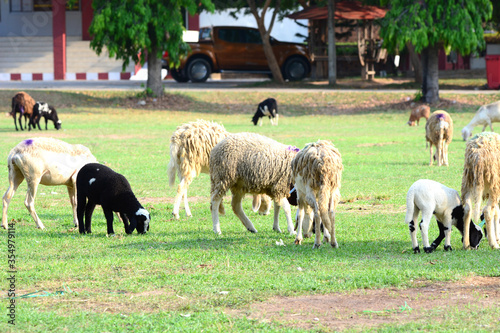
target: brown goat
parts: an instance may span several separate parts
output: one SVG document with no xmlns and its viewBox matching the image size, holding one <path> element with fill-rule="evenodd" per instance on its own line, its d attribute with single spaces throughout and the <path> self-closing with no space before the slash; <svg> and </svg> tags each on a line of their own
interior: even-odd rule
<svg viewBox="0 0 500 333">
<path fill-rule="evenodd" d="M 410 126 L 414 126 L 419 125 L 419 121 L 423 116 L 427 121 L 430 115 L 430 107 L 426 105 L 420 105 L 413 109 L 412 109 L 409 120 L 407 124 Z"/>
</svg>

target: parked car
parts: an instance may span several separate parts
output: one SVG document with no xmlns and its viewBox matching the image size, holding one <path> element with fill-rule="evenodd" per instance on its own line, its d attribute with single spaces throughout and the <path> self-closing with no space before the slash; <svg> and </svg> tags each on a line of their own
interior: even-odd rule
<svg viewBox="0 0 500 333">
<path fill-rule="evenodd" d="M 169 72 L 177 82 L 204 82 L 210 77 L 211 73 L 219 73 L 225 71 L 255 73 L 271 73 L 264 53 L 262 40 L 258 29 L 245 27 L 218 26 L 214 27 L 204 27 L 199 30 L 199 41 L 195 43 L 188 43 L 192 49 L 187 56 L 182 58 L 179 68 L 169 68 Z M 309 54 L 306 46 L 298 43 L 281 42 L 271 37 L 270 41 L 277 61 L 281 69 L 284 79 L 292 81 L 301 80 L 309 75 L 311 67 Z M 168 54 L 163 61 L 168 68 Z"/>
</svg>

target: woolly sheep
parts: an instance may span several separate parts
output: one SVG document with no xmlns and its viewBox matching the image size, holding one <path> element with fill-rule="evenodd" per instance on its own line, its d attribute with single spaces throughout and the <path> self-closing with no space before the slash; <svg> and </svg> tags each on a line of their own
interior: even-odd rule
<svg viewBox="0 0 500 333">
<path fill-rule="evenodd" d="M 482 132 L 467 141 L 465 152 L 464 169 L 462 179 L 461 191 L 465 214 L 464 219 L 464 250 L 474 246 L 469 243 L 468 233 L 468 229 L 471 219 L 479 220 L 480 215 L 480 206 L 483 199 L 487 199 L 487 204 L 483 211 L 485 220 L 487 237 L 490 247 L 496 249 L 500 248 L 497 240 L 493 222 L 500 198 L 500 135 L 492 132 Z"/>
<path fill-rule="evenodd" d="M 78 220 L 80 221 L 79 230 L 80 234 L 91 233 L 91 218 L 96 205 L 101 205 L 107 222 L 107 235 L 114 235 L 113 222 L 113 212 L 117 212 L 123 221 L 126 233 L 130 234 L 137 228 L 138 233 L 144 234 L 149 230 L 150 214 L 139 202 L 132 191 L 130 184 L 124 176 L 114 171 L 110 168 L 104 165 L 96 163 L 89 163 L 82 167 L 78 173 L 76 181 L 77 187 L 77 208 Z"/>
<path fill-rule="evenodd" d="M 427 121 L 430 115 L 430 107 L 427 105 L 421 105 L 412 109 L 409 120 L 407 123 L 410 126 L 414 126 L 419 125 L 419 121 L 423 116 Z"/>
<path fill-rule="evenodd" d="M 408 191 L 406 201 L 406 214 L 405 221 L 408 225 L 414 253 L 420 253 L 416 233 L 416 226 L 418 219 L 419 213 L 422 212 L 422 219 L 420 225 L 423 246 L 426 253 L 432 253 L 445 238 L 445 251 L 452 250 L 451 243 L 451 226 L 454 225 L 464 237 L 469 237 L 470 242 L 474 247 L 478 246 L 483 236 L 480 228 L 474 224 L 470 225 L 470 229 L 469 236 L 464 236 L 464 209 L 461 203 L 459 193 L 455 190 L 447 187 L 442 184 L 432 180 L 424 179 L 420 179 L 411 186 Z M 435 215 L 440 232 L 439 236 L 429 245 L 428 233 L 430 221 L 433 215 Z"/>
<path fill-rule="evenodd" d="M 308 205 L 314 210 L 315 234 L 315 240 L 313 248 L 319 248 L 321 245 L 321 234 L 320 225 L 323 224 L 325 231 L 325 242 L 330 235 L 330 243 L 332 247 L 338 248 L 338 244 L 335 236 L 335 210 L 340 198 L 341 175 L 343 170 L 341 155 L 331 142 L 323 140 L 306 145 L 305 148 L 298 152 L 292 161 L 292 171 L 298 196 L 298 220 L 296 244 L 301 244 L 303 239 L 302 234 L 302 225 L 304 217 L 304 210 Z M 309 225 L 306 229 L 308 232 Z"/>
<path fill-rule="evenodd" d="M 448 166 L 448 145 L 451 143 L 453 135 L 453 122 L 450 116 L 446 111 L 439 110 L 432 113 L 426 124 L 426 140 L 430 145 L 430 160 L 429 165 L 432 165 L 433 158 L 437 160 L 438 166 L 442 166 L 443 165 Z M 432 146 L 436 145 L 436 152 L 434 156 L 432 153 Z"/>
<path fill-rule="evenodd" d="M 252 133 L 240 133 L 229 135 L 218 143 L 213 149 L 210 156 L 211 203 L 213 230 L 216 234 L 221 234 L 218 208 L 227 190 L 231 190 L 232 196 L 232 210 L 250 232 L 258 232 L 242 210 L 241 202 L 246 193 L 259 194 L 267 194 L 274 202 L 274 220 L 273 229 L 280 233 L 279 222 L 279 209 L 283 206 L 288 226 L 288 232 L 294 235 L 290 206 L 286 199 L 289 194 L 289 187 L 292 182 L 291 161 L 297 152 L 287 146 L 261 135 Z"/>
<path fill-rule="evenodd" d="M 479 125 L 483 125 L 482 131 L 483 133 L 487 126 L 490 126 L 490 130 L 493 132 L 492 122 L 500 122 L 500 101 L 482 106 L 478 110 L 471 121 L 461 130 L 463 140 L 465 141 L 472 136 L 472 131 L 474 127 Z"/>
<path fill-rule="evenodd" d="M 96 159 L 87 147 L 78 144 L 72 145 L 62 141 L 50 138 L 33 138 L 24 140 L 13 148 L 10 152 L 8 158 L 9 186 L 3 197 L 3 204 L 2 227 L 7 229 L 7 213 L 9 204 L 15 192 L 25 178 L 28 186 L 25 204 L 36 224 L 39 229 L 45 229 L 37 214 L 34 207 L 34 203 L 37 190 L 39 184 L 51 186 L 58 185 L 66 185 L 73 210 L 74 225 L 78 227 L 78 222 L 76 210 L 76 175 L 79 169 L 87 163 L 95 162 Z"/>
<path fill-rule="evenodd" d="M 19 125 L 21 130 L 24 130 L 22 124 L 21 120 L 24 115 L 25 122 L 25 127 L 27 127 L 27 119 L 30 119 L 33 112 L 33 108 L 35 104 L 35 100 L 31 96 L 25 92 L 21 91 L 16 94 L 12 99 L 12 110 L 10 114 L 13 115 L 15 127 L 18 132 L 18 128 L 16 122 L 16 113 L 19 113 Z"/>
</svg>

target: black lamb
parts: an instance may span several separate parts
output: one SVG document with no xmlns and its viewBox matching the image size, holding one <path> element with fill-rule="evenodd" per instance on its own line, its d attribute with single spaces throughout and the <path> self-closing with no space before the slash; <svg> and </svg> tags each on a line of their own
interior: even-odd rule
<svg viewBox="0 0 500 333">
<path fill-rule="evenodd" d="M 114 234 L 113 225 L 113 212 L 117 212 L 123 221 L 126 233 L 131 234 L 137 228 L 138 233 L 144 234 L 149 230 L 150 214 L 139 202 L 132 191 L 130 184 L 124 176 L 101 164 L 95 163 L 90 163 L 82 167 L 78 173 L 76 182 L 77 192 L 77 216 L 79 223 L 79 232 L 82 234 L 91 233 L 91 217 L 97 203 L 101 205 L 107 222 L 107 232 L 109 235 Z M 85 214 L 85 223 L 84 220 L 84 212 Z"/>
<path fill-rule="evenodd" d="M 36 102 L 33 108 L 33 112 L 30 119 L 29 125 L 29 129 L 34 128 L 35 130 L 37 125 L 40 131 L 41 129 L 39 123 L 42 117 L 45 119 L 45 129 L 47 130 L 48 124 L 48 120 L 52 120 L 57 131 L 61 128 L 61 122 L 58 117 L 56 109 L 52 106 L 46 103 L 42 102 Z"/>
</svg>

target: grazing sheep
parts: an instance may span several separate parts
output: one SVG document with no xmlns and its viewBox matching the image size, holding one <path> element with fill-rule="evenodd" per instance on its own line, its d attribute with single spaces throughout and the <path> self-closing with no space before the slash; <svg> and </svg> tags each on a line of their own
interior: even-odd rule
<svg viewBox="0 0 500 333">
<path fill-rule="evenodd" d="M 9 186 L 3 197 L 3 204 L 2 227 L 7 229 L 7 213 L 9 204 L 15 192 L 24 179 L 26 179 L 28 188 L 26 197 L 25 204 L 36 224 L 39 229 L 45 229 L 37 214 L 34 207 L 34 203 L 37 190 L 39 184 L 51 186 L 58 185 L 66 185 L 73 210 L 74 225 L 78 227 L 78 222 L 76 210 L 76 175 L 79 169 L 87 163 L 95 162 L 96 158 L 92 155 L 89 149 L 81 145 L 72 145 L 62 141 L 50 138 L 31 138 L 23 141 L 14 147 L 10 152 L 8 158 L 9 182 Z"/>
<path fill-rule="evenodd" d="M 61 127 L 61 122 L 58 117 L 56 109 L 54 107 L 42 102 L 36 102 L 33 108 L 33 113 L 30 119 L 29 124 L 29 131 L 32 126 L 35 130 L 37 125 L 40 131 L 41 129 L 39 123 L 42 117 L 45 119 L 45 129 L 48 130 L 48 120 L 54 121 L 53 122 L 56 130 L 59 130 Z"/>
<path fill-rule="evenodd" d="M 423 246 L 426 253 L 432 253 L 445 238 L 445 251 L 452 250 L 451 245 L 451 226 L 454 225 L 464 237 L 464 209 L 461 203 L 458 192 L 435 181 L 424 179 L 420 179 L 411 186 L 407 194 L 406 203 L 406 214 L 405 221 L 409 226 L 410 235 L 412 242 L 414 253 L 420 253 L 416 233 L 416 226 L 418 219 L 419 213 L 422 212 L 422 219 L 420 225 Z M 470 243 L 476 248 L 479 244 L 483 236 L 480 227 L 473 223 L 468 226 Z M 435 215 L 440 232 L 439 236 L 429 246 L 428 231 L 432 215 Z"/>
<path fill-rule="evenodd" d="M 33 112 L 33 108 L 35 104 L 35 100 L 31 96 L 25 92 L 18 92 L 12 99 L 12 110 L 10 114 L 13 116 L 16 129 L 18 132 L 18 128 L 16 122 L 16 113 L 19 113 L 19 125 L 21 130 L 24 130 L 22 124 L 21 119 L 24 115 L 25 123 L 25 128 L 27 125 L 27 119 L 30 119 Z"/>
<path fill-rule="evenodd" d="M 211 206 L 213 225 L 213 231 L 217 234 L 221 234 L 218 208 L 227 190 L 231 190 L 232 196 L 232 210 L 250 232 L 257 232 L 252 223 L 242 210 L 241 201 L 246 193 L 259 194 L 266 194 L 274 200 L 274 220 L 273 229 L 280 233 L 279 222 L 279 208 L 283 207 L 287 221 L 289 234 L 294 234 L 290 206 L 286 199 L 289 194 L 289 187 L 292 182 L 291 161 L 297 152 L 289 147 L 264 136 L 252 133 L 239 133 L 229 135 L 218 143 L 213 149 L 210 156 L 211 200 Z"/>
<path fill-rule="evenodd" d="M 273 98 L 269 98 L 259 103 L 257 110 L 252 119 L 252 121 L 256 126 L 259 122 L 261 127 L 263 122 L 263 117 L 268 116 L 272 125 L 278 125 L 279 116 L 278 112 L 277 101 Z"/>
<path fill-rule="evenodd" d="M 472 214 L 472 219 L 478 220 L 480 216 L 480 206 L 483 199 L 488 199 L 486 206 L 483 211 L 485 219 L 487 237 L 490 246 L 496 249 L 500 248 L 495 236 L 494 225 L 493 221 L 495 217 L 497 208 L 500 198 L 500 135 L 492 132 L 482 132 L 467 141 L 465 153 L 464 169 L 463 173 L 461 191 L 465 214 L 464 221 L 465 228 L 464 235 L 464 250 L 469 248 L 474 245 L 469 243 L 468 230 Z"/>
<path fill-rule="evenodd" d="M 491 131 L 493 132 L 492 122 L 500 122 L 500 101 L 491 104 L 485 105 L 480 107 L 476 113 L 471 121 L 461 130 L 463 140 L 465 141 L 472 135 L 472 131 L 474 127 L 479 125 L 483 125 L 482 131 L 483 133 L 487 126 L 490 126 Z"/>
<path fill-rule="evenodd" d="M 407 124 L 410 126 L 414 126 L 419 125 L 419 121 L 423 116 L 427 121 L 430 115 L 430 107 L 427 105 L 420 105 L 413 109 L 412 109 L 409 120 Z"/>
<path fill-rule="evenodd" d="M 76 181 L 77 189 L 77 210 L 78 220 L 80 221 L 79 230 L 80 234 L 91 233 L 91 218 L 96 205 L 97 204 L 101 205 L 107 222 L 107 234 L 110 235 L 114 234 L 113 223 L 113 212 L 117 212 L 123 221 L 126 233 L 130 234 L 137 228 L 138 233 L 144 234 L 149 230 L 150 214 L 139 202 L 132 191 L 130 184 L 124 176 L 101 164 L 95 163 L 89 163 L 82 167 L 78 173 Z"/>
<path fill-rule="evenodd" d="M 332 247 L 338 248 L 338 244 L 335 236 L 335 210 L 340 198 L 341 177 L 343 169 L 341 154 L 330 141 L 320 140 L 306 145 L 305 148 L 298 152 L 292 161 L 292 171 L 298 198 L 298 220 L 296 244 L 301 244 L 303 239 L 302 234 L 302 225 L 304 217 L 304 211 L 307 206 L 310 206 L 314 212 L 315 236 L 315 240 L 313 248 L 319 248 L 321 245 L 321 234 L 320 225 L 323 224 L 324 230 L 325 241 L 328 241 L 327 230 L 330 237 L 330 243 Z M 309 226 L 305 229 L 308 230 Z"/>
<path fill-rule="evenodd" d="M 437 160 L 438 166 L 442 166 L 443 165 L 448 166 L 448 145 L 451 143 L 453 135 L 453 122 L 450 116 L 446 111 L 439 110 L 432 113 L 426 124 L 426 140 L 430 145 L 430 160 L 429 165 L 432 165 L 433 158 Z M 436 145 L 436 152 L 434 156 L 432 153 L 432 146 Z"/>
</svg>

